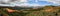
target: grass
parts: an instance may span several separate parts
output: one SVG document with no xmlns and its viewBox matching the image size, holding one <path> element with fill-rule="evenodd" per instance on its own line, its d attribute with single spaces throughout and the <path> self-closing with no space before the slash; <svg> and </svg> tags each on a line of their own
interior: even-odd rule
<svg viewBox="0 0 60 16">
<path fill-rule="evenodd" d="M 60 11 L 60 7 L 56 6 L 58 7 L 47 6 L 46 7 L 35 9 L 21 9 L 16 11 L 15 9 L 15 12 L 10 12 L 12 13 L 7 12 L 6 8 L 0 8 L 0 16 L 2 14 L 4 16 L 4 15 L 11 16 L 57 16 L 56 13 L 59 15 Z M 11 7 L 11 9 L 12 9 L 12 8 Z M 58 14 L 58 12 L 59 12 L 59 13 Z"/>
</svg>

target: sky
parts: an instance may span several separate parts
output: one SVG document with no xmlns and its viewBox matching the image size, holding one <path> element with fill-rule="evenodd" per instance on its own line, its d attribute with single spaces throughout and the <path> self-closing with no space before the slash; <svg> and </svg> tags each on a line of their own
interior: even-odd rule
<svg viewBox="0 0 60 16">
<path fill-rule="evenodd" d="M 10 2 L 10 4 L 6 5 L 5 4 L 1 6 L 24 6 L 22 7 L 27 6 L 43 6 L 50 5 L 54 5 L 55 6 L 60 5 L 60 0 L 18 0 L 14 2 Z M 6 2 L 6 1 L 5 0 L 5 2 Z"/>
<path fill-rule="evenodd" d="M 25 1 L 22 0 L 21 2 L 26 2 L 23 4 L 17 6 L 29 6 L 27 7 L 35 6 L 33 7 L 37 6 L 41 6 L 52 5 L 56 6 L 60 5 L 60 0 L 23 0 Z"/>
<path fill-rule="evenodd" d="M 34 3 L 41 5 L 59 5 L 60 3 L 60 1 L 56 0 L 36 0 L 39 2 L 34 2 L 34 0 L 32 1 L 28 1 L 28 3 L 32 4 L 36 4 Z"/>
</svg>

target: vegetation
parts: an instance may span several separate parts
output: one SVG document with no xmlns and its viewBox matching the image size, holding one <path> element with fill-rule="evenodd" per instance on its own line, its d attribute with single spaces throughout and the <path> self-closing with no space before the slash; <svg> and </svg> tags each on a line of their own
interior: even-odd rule
<svg viewBox="0 0 60 16">
<path fill-rule="evenodd" d="M 26 8 L 22 9 L 24 8 L 17 10 L 17 8 L 15 8 L 15 10 L 11 8 L 0 8 L 0 16 L 60 16 L 59 12 L 60 14 L 60 7 L 58 6 L 44 6 L 46 7 L 38 8 L 38 9 Z M 11 11 L 13 12 L 8 12 Z M 10 10 L 7 10 L 8 9 Z"/>
</svg>

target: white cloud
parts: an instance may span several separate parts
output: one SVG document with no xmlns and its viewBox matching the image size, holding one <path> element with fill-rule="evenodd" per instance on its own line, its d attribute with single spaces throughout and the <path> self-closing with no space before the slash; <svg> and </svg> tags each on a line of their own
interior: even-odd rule
<svg viewBox="0 0 60 16">
<path fill-rule="evenodd" d="M 17 6 L 24 7 L 31 7 L 32 6 L 33 7 L 42 6 L 38 4 L 33 4 L 23 3 L 19 5 L 15 5 Z"/>
<path fill-rule="evenodd" d="M 55 4 L 60 4 L 60 0 L 48 0 L 46 1 L 51 2 Z"/>
<path fill-rule="evenodd" d="M 20 2 L 27 2 L 27 0 L 20 0 Z"/>
<path fill-rule="evenodd" d="M 11 7 L 16 6 L 25 7 L 29 7 L 34 6 L 32 7 L 44 6 L 44 5 L 35 4 L 31 4 L 25 3 L 24 2 L 27 2 L 27 0 L 20 0 L 22 1 L 19 0 L 16 0 L 20 2 L 11 2 L 10 1 L 10 5 L 1 5 L 4 6 L 13 6 Z M 23 2 L 24 3 L 20 3 L 22 2 Z"/>
</svg>

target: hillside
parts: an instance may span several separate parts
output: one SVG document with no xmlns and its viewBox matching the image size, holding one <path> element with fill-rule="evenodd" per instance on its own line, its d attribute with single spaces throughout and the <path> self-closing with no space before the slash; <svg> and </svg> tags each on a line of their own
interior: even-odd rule
<svg viewBox="0 0 60 16">
<path fill-rule="evenodd" d="M 60 14 L 60 6 L 44 6 L 46 7 L 36 8 L 38 9 L 28 8 L 22 8 L 22 10 L 20 6 L 20 8 L 18 7 L 7 7 L 3 8 L 5 7 L 0 7 L 0 15 L 3 16 L 60 16 L 59 12 Z"/>
</svg>

